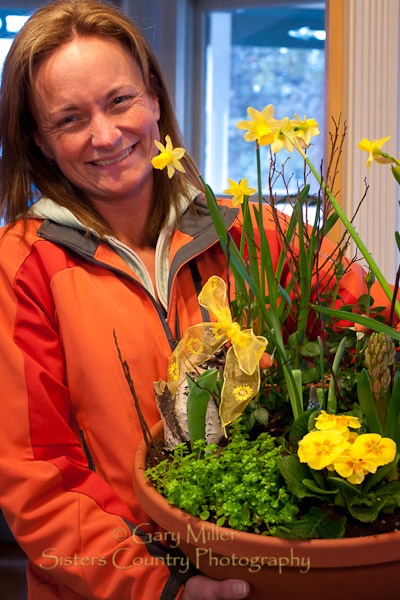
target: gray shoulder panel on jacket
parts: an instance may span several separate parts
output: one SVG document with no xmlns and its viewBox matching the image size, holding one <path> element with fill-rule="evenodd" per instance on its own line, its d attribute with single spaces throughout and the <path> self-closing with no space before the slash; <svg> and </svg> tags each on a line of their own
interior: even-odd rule
<svg viewBox="0 0 400 600">
<path fill-rule="evenodd" d="M 168 290 L 168 299 L 170 293 L 172 282 L 176 272 L 182 265 L 208 248 L 218 241 L 218 236 L 213 223 L 206 201 L 199 197 L 194 200 L 196 210 L 188 208 L 181 218 L 178 228 L 181 232 L 191 236 L 193 239 L 179 250 L 174 257 L 170 268 Z M 231 228 L 239 212 L 239 209 L 224 206 L 220 206 L 221 214 L 227 229 Z"/>
<path fill-rule="evenodd" d="M 48 220 L 44 220 L 37 233 L 40 237 L 47 240 L 61 245 L 77 252 L 78 254 L 87 256 L 93 258 L 100 242 L 93 234 L 87 234 L 83 231 L 79 230 Z"/>
</svg>

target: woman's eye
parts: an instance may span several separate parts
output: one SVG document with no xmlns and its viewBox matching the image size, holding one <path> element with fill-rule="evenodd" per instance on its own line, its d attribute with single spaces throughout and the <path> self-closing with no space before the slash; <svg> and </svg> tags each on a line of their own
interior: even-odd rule
<svg viewBox="0 0 400 600">
<path fill-rule="evenodd" d="M 67 116 L 59 122 L 59 126 L 67 125 L 75 121 L 76 119 L 76 117 L 72 116 Z"/>
<path fill-rule="evenodd" d="M 119 97 L 118 97 L 113 100 L 113 104 L 115 105 L 119 105 L 127 101 L 132 97 L 128 96 L 121 96 Z"/>
</svg>

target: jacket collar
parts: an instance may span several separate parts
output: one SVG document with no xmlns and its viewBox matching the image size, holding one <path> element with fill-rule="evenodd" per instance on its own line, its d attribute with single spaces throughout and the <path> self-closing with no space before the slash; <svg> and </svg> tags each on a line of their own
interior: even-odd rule
<svg viewBox="0 0 400 600">
<path fill-rule="evenodd" d="M 174 231 L 175 216 L 173 214 L 161 233 L 156 247 L 157 293 L 165 309 L 167 308 L 169 295 L 174 277 L 182 265 L 216 243 L 218 239 L 206 202 L 199 195 L 193 199 L 193 206 L 184 205 L 177 229 Z M 42 198 L 30 209 L 30 216 L 34 218 L 40 218 L 44 220 L 37 232 L 39 236 L 52 242 L 63 246 L 85 258 L 94 259 L 100 245 L 104 241 L 120 256 L 150 293 L 154 296 L 154 290 L 146 269 L 138 256 L 124 244 L 112 236 L 108 236 L 104 240 L 100 240 L 93 231 L 87 231 L 86 227 L 67 209 L 58 205 L 52 200 L 48 198 Z M 235 208 L 221 206 L 221 213 L 228 230 L 235 220 L 239 211 Z"/>
</svg>

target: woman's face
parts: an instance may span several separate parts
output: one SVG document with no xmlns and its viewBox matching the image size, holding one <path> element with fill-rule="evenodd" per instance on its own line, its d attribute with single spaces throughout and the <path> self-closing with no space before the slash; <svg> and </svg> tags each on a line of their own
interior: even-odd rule
<svg viewBox="0 0 400 600">
<path fill-rule="evenodd" d="M 153 171 L 150 161 L 157 153 L 153 139 L 159 139 L 158 122 L 160 114 L 158 97 L 147 94 L 140 69 L 125 47 L 112 38 L 79 37 L 59 47 L 43 60 L 36 69 L 31 100 L 33 113 L 37 124 L 36 142 L 46 157 L 54 160 L 67 179 L 84 192 L 95 203 L 130 203 L 137 198 L 150 202 L 153 182 Z"/>
</svg>

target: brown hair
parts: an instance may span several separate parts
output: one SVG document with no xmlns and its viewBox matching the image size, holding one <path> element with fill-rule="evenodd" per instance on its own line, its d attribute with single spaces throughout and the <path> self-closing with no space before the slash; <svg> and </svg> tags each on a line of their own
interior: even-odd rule
<svg viewBox="0 0 400 600">
<path fill-rule="evenodd" d="M 155 93 L 159 100 L 161 116 L 159 122 L 160 138 L 163 143 L 166 134 L 170 135 L 174 147 L 183 145 L 165 83 L 156 59 L 147 41 L 133 22 L 111 4 L 94 0 L 58 0 L 43 7 L 33 14 L 15 38 L 4 65 L 0 109 L 0 141 L 3 151 L 0 190 L 0 214 L 9 222 L 13 223 L 18 215 L 25 217 L 30 204 L 34 201 L 37 191 L 72 211 L 85 226 L 93 228 L 100 236 L 112 233 L 109 226 L 92 205 L 84 193 L 68 181 L 58 168 L 55 162 L 46 158 L 34 141 L 33 137 L 36 127 L 30 108 L 29 98 L 34 66 L 59 46 L 78 36 L 91 35 L 106 36 L 116 39 L 127 48 L 141 69 L 147 93 Z M 188 195 L 187 181 L 198 187 L 202 184 L 192 163 L 185 157 L 183 161 L 187 173 L 186 177 L 176 173 L 172 179 L 168 179 L 166 171 L 154 170 L 153 203 L 143 236 L 144 243 L 154 244 L 172 206 L 178 204 L 180 194 Z"/>
</svg>

